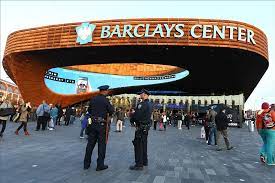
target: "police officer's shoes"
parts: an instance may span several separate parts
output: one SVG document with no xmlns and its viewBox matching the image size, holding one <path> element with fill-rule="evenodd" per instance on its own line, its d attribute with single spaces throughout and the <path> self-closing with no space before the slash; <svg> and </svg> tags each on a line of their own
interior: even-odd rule
<svg viewBox="0 0 275 183">
<path fill-rule="evenodd" d="M 143 167 L 138 166 L 134 165 L 132 166 L 130 166 L 129 169 L 132 170 L 143 170 Z"/>
<path fill-rule="evenodd" d="M 107 167 L 109 166 L 105 165 L 102 167 L 98 167 L 97 166 L 96 171 L 99 171 L 104 170 L 109 168 Z"/>
<path fill-rule="evenodd" d="M 90 168 L 90 164 L 89 166 L 84 166 L 84 170 L 86 170 Z"/>
</svg>

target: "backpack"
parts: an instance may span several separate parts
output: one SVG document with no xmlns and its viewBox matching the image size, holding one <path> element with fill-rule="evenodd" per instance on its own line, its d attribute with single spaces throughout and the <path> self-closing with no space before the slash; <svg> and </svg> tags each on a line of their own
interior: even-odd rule
<svg viewBox="0 0 275 183">
<path fill-rule="evenodd" d="M 263 130 L 264 129 L 270 129 L 274 127 L 275 125 L 275 124 L 272 119 L 270 112 L 269 110 L 269 112 L 265 112 L 262 117 Z"/>
</svg>

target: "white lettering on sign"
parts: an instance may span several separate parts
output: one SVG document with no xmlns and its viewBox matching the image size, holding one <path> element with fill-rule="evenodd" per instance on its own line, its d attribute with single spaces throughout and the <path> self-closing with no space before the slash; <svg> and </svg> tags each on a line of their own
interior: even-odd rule
<svg viewBox="0 0 275 183">
<path fill-rule="evenodd" d="M 184 36 L 184 31 L 182 29 L 184 26 L 184 24 L 178 24 L 175 26 L 175 30 L 179 33 L 181 34 L 178 34 L 174 33 L 174 37 L 179 38 L 183 36 Z"/>
<path fill-rule="evenodd" d="M 194 25 L 191 29 L 191 36 L 194 38 L 199 38 L 202 36 L 200 35 L 195 34 L 195 30 L 198 26 L 201 30 L 202 26 L 203 25 Z"/>
<path fill-rule="evenodd" d="M 210 39 L 233 40 L 245 42 L 250 43 L 254 45 L 256 44 L 254 37 L 254 33 L 252 30 L 242 27 L 233 26 L 229 25 L 217 26 L 219 25 L 196 24 L 191 26 L 190 30 L 184 29 L 185 25 L 183 24 L 171 24 L 166 23 L 162 24 L 158 24 L 154 25 L 146 24 L 139 24 L 135 25 L 127 24 L 123 25 L 119 24 L 110 26 L 111 25 L 105 25 L 101 27 L 101 31 L 100 36 L 101 39 L 106 39 L 114 37 L 121 38 L 143 38 L 141 37 L 150 38 L 170 38 L 170 37 L 186 39 L 190 36 L 196 39 Z M 92 33 L 90 33 L 91 36 L 87 38 L 91 39 Z M 87 42 L 92 42 L 91 40 Z"/>
<path fill-rule="evenodd" d="M 137 37 L 142 37 L 145 35 L 143 34 L 139 34 L 138 29 L 141 27 L 145 28 L 143 27 L 145 27 L 144 24 L 140 24 L 136 26 L 135 25 L 134 32 L 134 36 Z"/>
<path fill-rule="evenodd" d="M 222 26 L 222 29 L 218 29 L 220 28 L 216 25 L 214 25 L 213 34 L 213 38 L 217 38 L 217 33 L 221 39 L 225 39 L 225 26 Z"/>
</svg>

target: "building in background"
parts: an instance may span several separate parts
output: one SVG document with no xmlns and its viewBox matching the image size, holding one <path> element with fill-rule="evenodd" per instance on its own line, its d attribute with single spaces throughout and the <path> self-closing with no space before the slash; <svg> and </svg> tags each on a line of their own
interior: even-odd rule
<svg viewBox="0 0 275 183">
<path fill-rule="evenodd" d="M 4 80 L 0 79 L 0 98 L 4 97 L 10 99 L 13 104 L 17 104 L 21 102 L 22 101 L 23 101 L 22 97 L 19 91 L 17 86 L 14 84 Z"/>
<path fill-rule="evenodd" d="M 21 30 L 11 33 L 8 37 L 3 60 L 3 66 L 7 74 L 19 88 L 23 99 L 36 105 L 40 104 L 42 99 L 50 103 L 60 103 L 63 107 L 85 101 L 98 94 L 98 85 L 110 85 L 109 95 L 114 95 L 135 93 L 143 88 L 150 90 L 161 90 L 184 91 L 186 97 L 179 100 L 173 98 L 167 101 L 167 108 L 172 108 L 179 102 L 181 107 L 186 106 L 187 102 L 191 111 L 201 105 L 215 103 L 237 103 L 238 99 L 225 98 L 228 96 L 241 96 L 241 106 L 250 95 L 266 71 L 269 65 L 268 48 L 267 38 L 264 32 L 252 25 L 237 21 L 209 19 L 167 18 L 142 18 L 138 19 L 104 20 L 53 25 Z M 219 98 L 210 98 L 213 96 L 226 96 Z M 206 96 L 200 98 L 191 96 Z"/>
</svg>

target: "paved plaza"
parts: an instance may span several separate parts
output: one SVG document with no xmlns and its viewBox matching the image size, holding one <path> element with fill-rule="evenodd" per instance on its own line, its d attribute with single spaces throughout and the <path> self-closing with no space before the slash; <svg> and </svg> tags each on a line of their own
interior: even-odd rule
<svg viewBox="0 0 275 183">
<path fill-rule="evenodd" d="M 168 127 L 167 132 L 150 130 L 148 146 L 149 166 L 142 171 L 132 171 L 127 169 L 133 162 L 134 158 L 132 142 L 134 129 L 127 124 L 122 133 L 118 133 L 114 132 L 116 126 L 112 126 L 110 134 L 105 162 L 109 165 L 109 169 L 99 172 L 95 171 L 96 165 L 97 148 L 95 149 L 92 160 L 92 167 L 88 170 L 83 170 L 83 160 L 86 143 L 86 139 L 79 139 L 80 125 L 78 120 L 74 125 L 68 126 L 58 126 L 55 131 L 34 131 L 35 127 L 35 122 L 29 122 L 29 127 L 31 136 L 27 137 L 23 135 L 23 130 L 18 137 L 13 132 L 19 124 L 8 123 L 4 137 L 0 142 L 0 183 L 57 183 L 61 182 L 68 183 L 122 183 L 126 182 L 137 183 L 220 183 L 226 182 L 231 183 L 241 182 L 256 183 L 270 183 L 275 182 L 275 167 L 268 167 L 260 163 L 258 159 L 258 152 L 261 142 L 256 132 L 248 132 L 247 128 L 230 128 L 230 140 L 235 148 L 229 152 L 227 150 L 220 152 L 215 151 L 215 146 L 208 146 L 203 139 L 199 139 L 200 133 L 200 127 L 191 127 L 190 132 L 185 128 L 181 131 L 173 127 Z"/>
</svg>

